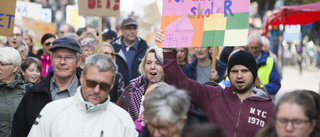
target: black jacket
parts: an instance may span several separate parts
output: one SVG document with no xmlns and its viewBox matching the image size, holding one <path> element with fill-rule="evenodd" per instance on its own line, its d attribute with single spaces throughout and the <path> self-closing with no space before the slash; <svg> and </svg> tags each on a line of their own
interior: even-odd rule
<svg viewBox="0 0 320 137">
<path fill-rule="evenodd" d="M 129 81 L 141 75 L 139 72 L 139 66 L 146 53 L 146 52 L 149 47 L 146 42 L 142 38 L 138 37 L 137 39 L 138 45 L 136 52 L 132 61 L 131 71 L 129 71 L 129 68 L 127 64 L 125 56 L 121 49 L 121 41 L 123 37 L 119 37 L 119 38 L 112 42 L 111 43 L 114 49 L 116 57 L 116 63 L 118 67 L 118 72 L 122 74 L 124 80 L 125 86 L 126 87 L 129 83 Z"/>
<path fill-rule="evenodd" d="M 50 89 L 50 81 L 53 76 L 53 72 L 52 70 L 43 80 L 37 84 L 31 87 L 26 93 L 22 99 L 14 115 L 12 126 L 11 137 L 27 137 L 28 134 L 36 118 L 39 114 L 43 107 L 47 104 L 52 101 L 52 99 Z M 80 81 L 81 71 L 80 72 L 78 68 L 77 71 L 76 75 L 79 79 L 79 81 L 78 85 L 80 85 Z"/>
</svg>

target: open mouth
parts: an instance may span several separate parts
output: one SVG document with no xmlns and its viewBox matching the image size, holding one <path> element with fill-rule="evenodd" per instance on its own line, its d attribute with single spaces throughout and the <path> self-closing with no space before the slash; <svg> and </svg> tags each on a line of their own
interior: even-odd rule
<svg viewBox="0 0 320 137">
<path fill-rule="evenodd" d="M 149 74 L 154 76 L 158 74 L 155 72 L 152 72 Z"/>
</svg>

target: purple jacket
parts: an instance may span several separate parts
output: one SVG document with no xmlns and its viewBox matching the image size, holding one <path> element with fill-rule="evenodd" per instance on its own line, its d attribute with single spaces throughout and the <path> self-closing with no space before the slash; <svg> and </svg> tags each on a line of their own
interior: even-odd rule
<svg viewBox="0 0 320 137">
<path fill-rule="evenodd" d="M 141 76 L 131 80 L 129 84 L 124 90 L 117 102 L 117 106 L 118 105 L 124 109 L 129 113 L 133 120 L 134 121 L 135 121 L 139 118 L 139 114 L 142 96 L 144 95 L 147 88 L 148 82 L 147 78 L 141 75 Z"/>
<path fill-rule="evenodd" d="M 255 133 L 260 129 L 267 125 L 268 121 L 272 119 L 275 110 L 275 106 L 272 102 L 272 98 L 261 90 L 253 88 L 255 95 L 244 100 L 240 100 L 235 92 L 232 91 L 231 87 L 226 87 L 226 89 L 222 89 L 221 87 L 215 87 L 201 84 L 188 78 L 182 71 L 177 62 L 176 56 L 176 52 L 163 52 L 164 60 L 163 67 L 165 74 L 169 83 L 174 85 L 178 88 L 187 89 L 192 99 L 192 103 L 199 107 L 209 118 L 211 122 L 217 124 L 221 128 L 223 132 L 226 137 L 254 137 Z"/>
</svg>

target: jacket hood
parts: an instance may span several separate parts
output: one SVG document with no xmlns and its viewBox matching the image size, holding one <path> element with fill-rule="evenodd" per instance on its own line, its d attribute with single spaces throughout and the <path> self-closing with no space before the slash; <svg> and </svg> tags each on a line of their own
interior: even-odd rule
<svg viewBox="0 0 320 137">
<path fill-rule="evenodd" d="M 272 100 L 271 96 L 267 95 L 262 89 L 252 88 L 252 89 L 255 94 L 253 97 L 256 97 L 261 98 L 267 100 Z"/>
<path fill-rule="evenodd" d="M 82 86 L 79 86 L 77 89 L 76 93 L 75 93 L 74 97 L 76 104 L 77 108 L 79 108 L 81 110 L 88 112 L 93 112 L 102 111 L 106 110 L 110 101 L 110 97 L 108 94 L 107 100 L 101 104 L 95 105 L 90 102 L 84 100 L 83 96 L 82 95 Z"/>
</svg>

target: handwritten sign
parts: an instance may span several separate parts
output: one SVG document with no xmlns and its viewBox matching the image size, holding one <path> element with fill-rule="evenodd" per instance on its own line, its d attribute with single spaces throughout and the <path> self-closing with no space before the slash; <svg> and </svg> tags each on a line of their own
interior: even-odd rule
<svg viewBox="0 0 320 137">
<path fill-rule="evenodd" d="M 82 1 L 78 3 L 79 9 L 79 15 L 84 16 L 114 16 L 119 17 L 120 15 L 120 0 L 82 0 Z"/>
<path fill-rule="evenodd" d="M 14 24 L 15 13 L 16 1 L 14 0 L 2 0 L 0 6 L 0 35 L 7 36 L 13 36 L 13 32 Z"/>
<path fill-rule="evenodd" d="M 16 7 L 15 10 L 16 8 L 16 13 L 15 24 L 17 24 L 21 25 L 21 21 L 22 17 L 23 16 L 38 20 L 41 14 L 42 6 L 42 5 L 37 3 L 31 2 L 29 2 L 17 1 Z"/>
<path fill-rule="evenodd" d="M 188 47 L 201 47 L 224 46 L 241 46 L 246 44 L 248 32 L 248 28 L 249 10 L 250 0 L 164 0 L 163 5 L 163 9 L 161 20 L 161 28 L 164 32 L 165 38 L 163 42 L 157 46 L 165 48 Z"/>
<path fill-rule="evenodd" d="M 77 5 L 67 5 L 66 10 L 66 19 L 67 23 L 75 27 L 76 28 L 85 27 L 85 18 L 83 16 L 79 16 L 79 12 L 78 7 Z"/>
<path fill-rule="evenodd" d="M 22 26 L 26 28 L 34 31 L 35 35 L 36 42 L 37 44 L 35 45 L 41 45 L 41 41 L 40 43 L 42 37 L 45 33 L 49 33 L 56 34 L 56 24 L 54 23 L 48 23 L 37 20 L 30 18 L 22 16 L 22 21 L 21 19 Z"/>
</svg>

